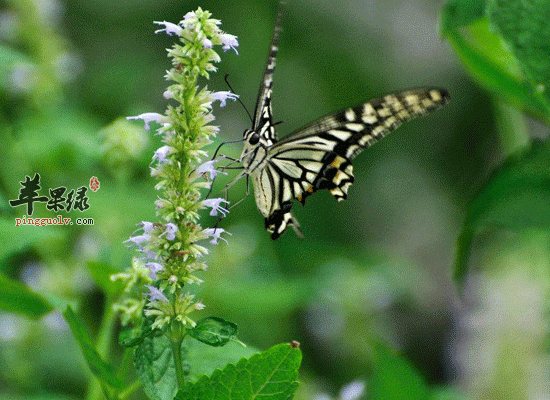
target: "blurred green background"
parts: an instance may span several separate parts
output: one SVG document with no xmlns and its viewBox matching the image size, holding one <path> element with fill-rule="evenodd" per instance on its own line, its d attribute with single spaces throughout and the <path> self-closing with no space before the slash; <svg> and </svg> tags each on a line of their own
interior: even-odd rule
<svg viewBox="0 0 550 400">
<path fill-rule="evenodd" d="M 343 385 L 366 378 L 372 371 L 370 341 L 381 340 L 402 353 L 431 386 L 454 387 L 477 398 L 479 382 L 495 381 L 484 377 L 495 371 L 493 353 L 480 343 L 495 343 L 491 333 L 506 329 L 514 338 L 514 327 L 503 327 L 490 318 L 491 311 L 511 325 L 515 320 L 498 307 L 515 300 L 530 283 L 517 287 L 517 279 L 500 289 L 469 287 L 461 299 L 451 278 L 455 245 L 467 204 L 501 157 L 494 114 L 501 108 L 465 74 L 452 51 L 438 34 L 438 15 L 442 2 L 423 0 L 350 1 L 306 0 L 298 2 L 288 1 L 275 76 L 273 103 L 280 136 L 333 111 L 399 90 L 419 86 L 440 86 L 450 91 L 451 103 L 437 113 L 407 124 L 353 161 L 356 180 L 346 202 L 337 203 L 327 191 L 308 198 L 308 206 L 295 205 L 295 213 L 307 237 L 301 242 L 291 231 L 277 241 L 271 241 L 251 196 L 233 210 L 220 225 L 232 234 L 212 251 L 198 296 L 206 306 L 205 315 L 215 315 L 238 324 L 240 340 L 262 350 L 282 341 L 299 340 L 304 355 L 298 399 L 336 398 Z M 122 244 L 143 220 L 154 220 L 155 181 L 148 175 L 150 159 L 160 140 L 141 126 L 111 125 L 118 118 L 145 112 L 165 112 L 165 72 L 169 67 L 165 54 L 173 39 L 154 34 L 153 20 L 177 22 L 199 6 L 221 19 L 224 31 L 239 36 L 239 54 L 223 53 L 218 73 L 207 85 L 212 90 L 228 90 L 222 76 L 228 72 L 230 83 L 252 113 L 271 35 L 277 6 L 273 1 L 74 0 L 70 1 L 11 1 L 0 2 L 1 143 L 0 202 L 2 217 L 2 271 L 51 299 L 70 299 L 77 303 L 92 332 L 98 327 L 106 298 L 94 285 L 85 264 L 90 261 L 106 262 L 121 270 L 128 268 L 133 252 Z M 32 395 L 82 398 L 89 375 L 68 329 L 56 312 L 36 322 L 5 313 L 0 314 L 0 397 Z M 95 219 L 94 227 L 13 227 L 13 220 L 24 213 L 23 208 L 11 208 L 6 200 L 17 198 L 23 176 L 41 174 L 42 191 L 60 186 L 75 188 L 87 184 L 93 175 L 102 183 L 99 192 L 90 194 L 90 209 L 84 215 Z M 478 241 L 486 250 L 476 255 L 485 266 L 508 254 L 491 250 L 491 242 L 505 249 L 520 260 L 524 243 L 536 240 L 536 235 L 521 239 L 507 234 L 487 234 Z M 220 141 L 237 140 L 250 123 L 242 107 L 233 101 L 224 110 L 215 105 Z M 229 191 L 232 203 L 245 195 L 244 182 Z M 526 320 L 517 324 L 530 332 L 539 329 L 541 321 Z M 544 128 L 530 120 L 527 125 L 533 135 L 544 135 Z M 34 216 L 47 218 L 53 214 L 38 204 Z M 226 155 L 239 155 L 240 145 L 227 145 Z M 491 297 L 497 311 L 478 302 Z M 205 214 L 204 227 L 216 222 Z M 224 183 L 218 180 L 216 189 L 221 195 Z M 537 353 L 527 345 L 526 353 Z"/>
</svg>

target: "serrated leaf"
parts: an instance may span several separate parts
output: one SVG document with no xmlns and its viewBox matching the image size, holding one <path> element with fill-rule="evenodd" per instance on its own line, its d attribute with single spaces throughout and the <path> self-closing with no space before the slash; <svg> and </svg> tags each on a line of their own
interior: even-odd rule
<svg viewBox="0 0 550 400">
<path fill-rule="evenodd" d="M 260 351 L 250 346 L 245 347 L 241 344 L 236 342 L 230 342 L 222 348 L 218 347 L 214 347 L 195 340 L 184 340 L 186 362 L 189 367 L 189 373 L 188 378 L 190 382 L 195 382 L 203 375 L 211 375 L 215 369 L 223 369 L 227 364 L 231 363 L 236 364 L 240 359 L 250 357 L 254 354 Z"/>
<path fill-rule="evenodd" d="M 530 79 L 534 86 L 540 85 L 547 89 L 550 83 L 550 23 L 550 2 L 546 0 L 488 0 L 487 7 L 487 14 L 493 26 L 499 33 L 519 61 L 525 73 Z"/>
<path fill-rule="evenodd" d="M 48 301 L 38 294 L 32 291 L 24 285 L 17 281 L 11 279 L 0 273 L 0 309 L 5 311 L 17 313 L 33 319 L 37 319 L 50 312 L 53 308 Z"/>
<path fill-rule="evenodd" d="M 475 198 L 468 205 L 466 218 L 460 235 L 458 239 L 456 261 L 454 276 L 458 283 L 462 284 L 467 271 L 467 263 L 473 238 L 476 232 L 483 228 L 503 228 L 515 230 L 520 230 L 529 228 L 550 229 L 550 142 L 535 141 L 529 149 L 508 158 L 491 176 Z"/>
<path fill-rule="evenodd" d="M 153 400 L 173 398 L 177 390 L 177 380 L 170 342 L 166 336 L 147 336 L 141 340 L 135 351 L 134 366 L 146 394 Z M 185 379 L 196 380 L 201 376 L 212 373 L 215 369 L 224 367 L 229 363 L 235 363 L 242 358 L 250 356 L 257 351 L 234 342 L 227 345 L 222 349 L 207 345 L 195 340 L 185 340 L 182 347 L 182 358 L 184 362 L 184 366 L 188 373 Z"/>
<path fill-rule="evenodd" d="M 109 264 L 105 263 L 97 262 L 88 262 L 87 267 L 93 279 L 97 286 L 101 288 L 108 296 L 115 296 L 119 294 L 123 290 L 124 286 L 123 282 L 119 280 L 115 281 L 111 281 L 111 275 L 121 272 Z"/>
<path fill-rule="evenodd" d="M 216 399 L 231 400 L 251 400 L 265 398 L 272 400 L 288 400 L 292 397 L 298 385 L 297 379 L 298 371 L 301 361 L 301 351 L 287 344 L 279 344 L 261 353 L 254 355 L 248 359 L 243 359 L 236 364 L 229 364 L 222 370 L 215 370 L 211 377 L 203 376 L 196 383 L 186 382 L 184 386 L 176 395 L 177 400 L 212 400 Z"/>
<path fill-rule="evenodd" d="M 237 331 L 237 325 L 217 317 L 207 317 L 198 321 L 195 327 L 186 331 L 192 337 L 204 343 L 214 347 L 223 346 L 230 340 L 235 338 L 235 335 Z"/>
<path fill-rule="evenodd" d="M 177 383 L 176 372 L 171 345 L 169 339 L 164 335 L 156 337 L 145 337 L 136 348 L 134 354 L 134 366 L 139 379 L 145 392 L 151 399 L 156 400 L 172 399 L 177 391 Z"/>
<path fill-rule="evenodd" d="M 375 369 L 368 386 L 369 396 L 369 400 L 393 400 L 397 399 L 406 400 L 417 400 L 428 399 L 429 393 L 423 379 L 405 359 L 395 354 L 392 350 L 381 344 L 375 344 L 376 357 L 375 362 Z"/>
<path fill-rule="evenodd" d="M 102 360 L 102 359 L 95 349 L 84 325 L 69 305 L 63 313 L 63 314 L 73 334 L 80 346 L 84 358 L 93 374 L 102 382 L 108 384 L 112 387 L 119 389 L 123 389 L 123 384 L 117 377 L 114 367 L 110 364 Z"/>
</svg>

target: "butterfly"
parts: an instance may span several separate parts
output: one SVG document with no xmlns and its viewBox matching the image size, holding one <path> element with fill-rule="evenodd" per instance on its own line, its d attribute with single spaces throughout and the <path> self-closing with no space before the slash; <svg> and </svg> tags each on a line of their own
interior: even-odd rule
<svg viewBox="0 0 550 400">
<path fill-rule="evenodd" d="M 280 6 L 258 96 L 251 128 L 244 131 L 242 152 L 238 161 L 243 165 L 243 170 L 236 179 L 246 176 L 252 180 L 257 208 L 265 220 L 265 227 L 275 241 L 291 226 L 299 237 L 303 237 L 299 224 L 290 211 L 295 199 L 304 204 L 307 197 L 319 190 L 326 189 L 339 201 L 346 199 L 348 190 L 354 181 L 352 160 L 362 151 L 378 141 L 405 122 L 438 109 L 449 100 L 447 90 L 433 87 L 411 89 L 387 95 L 329 115 L 319 119 L 298 130 L 279 141 L 273 120 L 271 102 L 273 78 L 281 28 L 282 10 Z"/>
</svg>

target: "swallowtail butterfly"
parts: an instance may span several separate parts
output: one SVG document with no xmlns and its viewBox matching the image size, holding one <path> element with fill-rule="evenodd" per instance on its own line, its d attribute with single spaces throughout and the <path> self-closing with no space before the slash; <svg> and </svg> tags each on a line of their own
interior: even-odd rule
<svg viewBox="0 0 550 400">
<path fill-rule="evenodd" d="M 247 175 L 252 179 L 257 208 L 265 219 L 265 225 L 272 239 L 278 239 L 290 225 L 302 237 L 300 225 L 290 212 L 295 198 L 303 204 L 308 196 L 321 189 L 327 189 L 339 201 L 346 199 L 348 190 L 354 180 L 351 160 L 363 150 L 381 139 L 405 122 L 438 109 L 448 101 L 448 95 L 445 90 L 433 87 L 411 89 L 387 95 L 321 118 L 298 130 L 277 142 L 277 133 L 273 122 L 271 102 L 273 76 L 281 27 L 282 7 L 278 13 L 267 61 L 259 91 L 251 128 L 244 131 L 244 147 L 239 160 L 244 167 L 237 179 Z"/>
</svg>

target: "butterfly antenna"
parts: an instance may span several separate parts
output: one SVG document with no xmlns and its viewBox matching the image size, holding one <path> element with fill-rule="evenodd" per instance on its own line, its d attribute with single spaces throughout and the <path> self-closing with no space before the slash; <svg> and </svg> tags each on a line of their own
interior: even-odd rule
<svg viewBox="0 0 550 400">
<path fill-rule="evenodd" d="M 253 122 L 252 117 L 248 110 L 244 104 L 240 99 L 241 98 L 237 97 L 237 101 L 242 105 L 246 112 L 251 122 L 252 124 Z M 232 93 L 235 93 L 228 79 L 229 75 L 230 74 L 226 73 L 224 79 L 229 88 Z"/>
</svg>

